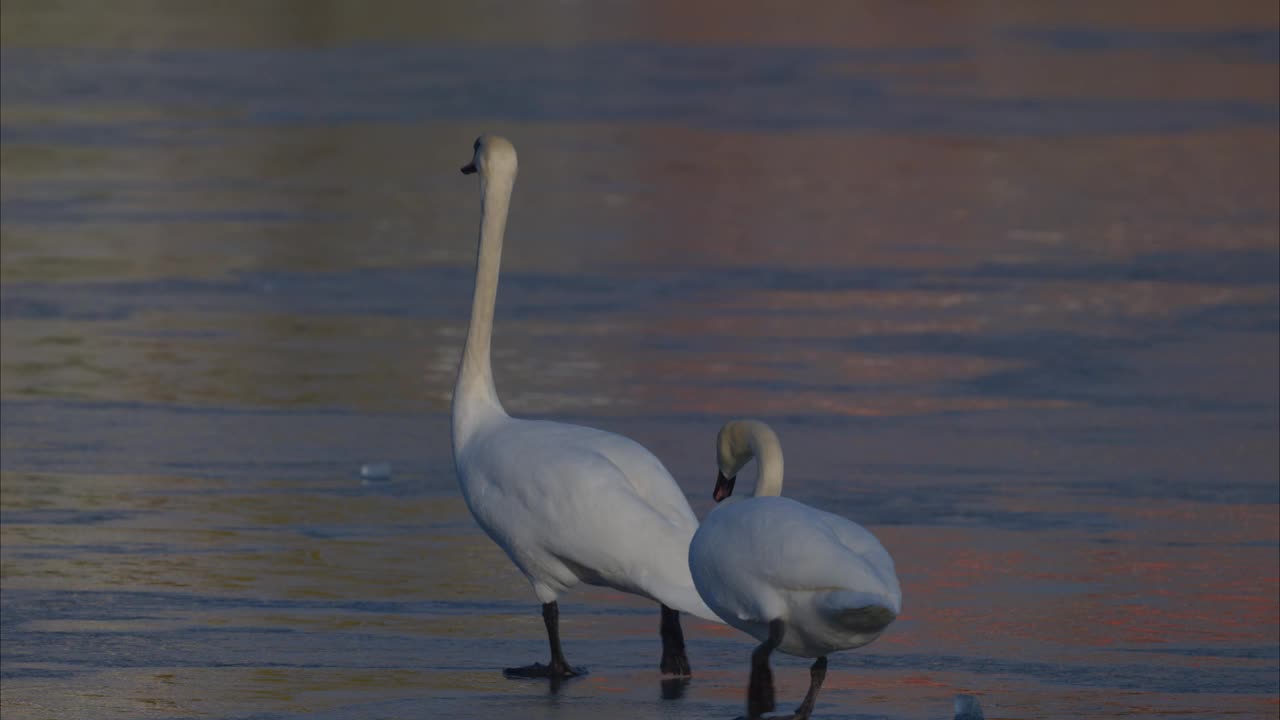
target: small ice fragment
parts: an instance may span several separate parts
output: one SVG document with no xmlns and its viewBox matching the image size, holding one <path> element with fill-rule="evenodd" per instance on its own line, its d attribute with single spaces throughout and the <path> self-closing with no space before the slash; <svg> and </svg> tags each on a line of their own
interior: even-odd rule
<svg viewBox="0 0 1280 720">
<path fill-rule="evenodd" d="M 360 474 L 363 479 L 367 481 L 384 481 L 390 479 L 392 471 L 391 464 L 387 462 L 375 462 L 363 464 L 360 469 Z"/>
<path fill-rule="evenodd" d="M 956 694 L 954 701 L 955 716 L 953 720 L 984 720 L 984 715 L 980 704 L 977 698 L 968 694 Z"/>
</svg>

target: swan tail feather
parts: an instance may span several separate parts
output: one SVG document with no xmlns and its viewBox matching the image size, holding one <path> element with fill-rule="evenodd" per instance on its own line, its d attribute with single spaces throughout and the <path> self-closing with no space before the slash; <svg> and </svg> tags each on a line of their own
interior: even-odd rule
<svg viewBox="0 0 1280 720">
<path fill-rule="evenodd" d="M 821 614 L 834 624 L 854 632 L 869 634 L 881 632 L 896 619 L 897 613 L 893 605 L 885 599 L 868 593 L 846 590 L 833 590 L 820 595 L 815 601 Z"/>
</svg>

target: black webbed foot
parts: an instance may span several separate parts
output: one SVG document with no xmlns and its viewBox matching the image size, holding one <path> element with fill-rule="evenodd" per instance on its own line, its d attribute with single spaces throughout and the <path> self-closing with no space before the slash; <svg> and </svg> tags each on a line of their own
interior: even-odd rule
<svg viewBox="0 0 1280 720">
<path fill-rule="evenodd" d="M 587 669 L 554 663 L 549 665 L 535 663 L 531 665 L 504 669 L 503 673 L 505 677 L 515 679 L 533 679 L 542 678 L 565 679 L 581 676 L 587 674 Z"/>
</svg>

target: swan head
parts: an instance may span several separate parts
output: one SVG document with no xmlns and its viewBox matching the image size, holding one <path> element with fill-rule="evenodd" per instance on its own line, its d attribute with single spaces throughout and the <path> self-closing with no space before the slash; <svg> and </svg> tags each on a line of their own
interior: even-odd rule
<svg viewBox="0 0 1280 720">
<path fill-rule="evenodd" d="M 473 157 L 471 162 L 461 168 L 463 174 L 480 173 L 482 180 L 498 176 L 514 177 L 518 168 L 517 154 L 513 145 L 503 137 L 485 134 L 477 138 L 473 146 Z"/>
<path fill-rule="evenodd" d="M 762 464 L 760 480 L 757 484 L 756 495 L 779 494 L 782 480 L 782 461 L 780 444 L 774 431 L 765 423 L 753 420 L 735 420 L 727 423 L 719 430 L 716 443 L 718 471 L 713 497 L 716 502 L 720 502 L 732 495 L 738 472 L 751 460 L 758 457 Z"/>
<path fill-rule="evenodd" d="M 732 495 L 736 481 L 736 475 L 751 458 L 750 447 L 744 447 L 737 429 L 737 420 L 723 425 L 717 436 L 716 447 L 718 471 L 713 494 L 714 501 L 719 503 Z"/>
<path fill-rule="evenodd" d="M 718 503 L 726 499 L 732 495 L 736 481 L 736 475 L 727 477 L 720 471 L 717 475 L 716 483 L 713 492 L 713 500 Z"/>
</svg>

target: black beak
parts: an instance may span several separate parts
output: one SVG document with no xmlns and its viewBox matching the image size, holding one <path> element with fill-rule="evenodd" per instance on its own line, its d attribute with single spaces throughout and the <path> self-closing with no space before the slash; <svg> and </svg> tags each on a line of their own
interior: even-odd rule
<svg viewBox="0 0 1280 720">
<path fill-rule="evenodd" d="M 726 478 L 722 472 L 718 472 L 715 487 L 713 493 L 713 499 L 718 503 L 731 496 L 736 482 L 736 477 Z"/>
<path fill-rule="evenodd" d="M 471 162 L 461 168 L 461 173 L 468 175 L 476 173 L 477 169 L 474 163 L 475 162 Z"/>
</svg>

